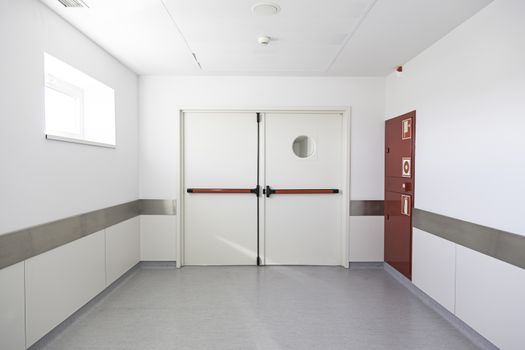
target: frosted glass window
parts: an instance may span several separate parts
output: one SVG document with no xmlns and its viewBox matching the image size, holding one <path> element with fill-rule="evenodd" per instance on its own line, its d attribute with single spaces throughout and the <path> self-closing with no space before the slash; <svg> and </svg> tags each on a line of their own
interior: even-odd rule
<svg viewBox="0 0 525 350">
<path fill-rule="evenodd" d="M 83 137 L 82 117 L 83 111 L 82 105 L 83 101 L 82 89 L 69 86 L 64 82 L 62 82 L 55 78 L 49 76 L 46 80 L 45 99 L 45 105 L 46 127 L 47 132 L 55 134 L 61 133 L 70 137 L 75 137 L 79 138 Z"/>
<path fill-rule="evenodd" d="M 115 127 L 115 95 L 113 89 L 73 67 L 46 53 L 44 57 L 45 71 L 45 135 L 49 139 L 112 147 L 116 146 Z"/>
<path fill-rule="evenodd" d="M 302 158 L 307 158 L 311 156 L 314 152 L 315 150 L 315 144 L 313 140 L 313 139 L 307 136 L 299 136 L 293 141 L 292 148 L 294 153 L 297 157 Z"/>
</svg>

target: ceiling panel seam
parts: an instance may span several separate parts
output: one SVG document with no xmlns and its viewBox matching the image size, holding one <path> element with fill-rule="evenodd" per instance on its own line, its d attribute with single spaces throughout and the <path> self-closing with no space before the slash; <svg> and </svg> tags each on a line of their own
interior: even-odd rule
<svg viewBox="0 0 525 350">
<path fill-rule="evenodd" d="M 176 29 L 180 35 L 185 44 L 188 49 L 190 54 L 194 60 L 194 61 L 200 70 L 202 70 L 201 64 L 198 60 L 196 55 L 193 51 L 188 41 L 181 30 L 168 8 L 164 1 L 165 0 L 160 0 L 161 3 L 163 7 L 170 19 Z"/>
<path fill-rule="evenodd" d="M 326 72 L 327 72 L 331 69 L 333 65 L 337 60 L 347 45 L 360 27 L 361 25 L 368 16 L 371 11 L 375 6 L 377 4 L 378 0 L 374 0 L 369 7 L 365 12 L 365 13 L 360 19 L 357 24 L 352 31 L 347 37 L 334 57 L 329 64 L 325 71 Z"/>
</svg>

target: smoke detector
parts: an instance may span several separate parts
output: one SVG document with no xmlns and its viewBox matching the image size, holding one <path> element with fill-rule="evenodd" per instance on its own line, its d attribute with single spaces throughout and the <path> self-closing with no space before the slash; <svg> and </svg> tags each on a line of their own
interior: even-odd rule
<svg viewBox="0 0 525 350">
<path fill-rule="evenodd" d="M 252 12 L 257 15 L 266 16 L 271 16 L 276 14 L 280 12 L 281 9 L 280 6 L 274 3 L 256 3 L 252 8 Z"/>
<path fill-rule="evenodd" d="M 262 45 L 268 45 L 270 43 L 271 39 L 270 37 L 266 36 L 260 36 L 258 39 L 258 43 Z"/>
</svg>

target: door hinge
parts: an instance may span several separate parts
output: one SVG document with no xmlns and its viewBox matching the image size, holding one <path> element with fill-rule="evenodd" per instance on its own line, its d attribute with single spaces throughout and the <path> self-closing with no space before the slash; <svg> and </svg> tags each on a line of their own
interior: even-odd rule
<svg viewBox="0 0 525 350">
<path fill-rule="evenodd" d="M 261 113 L 258 112 L 256 113 L 257 119 L 256 118 L 258 124 L 259 123 L 261 122 Z"/>
</svg>

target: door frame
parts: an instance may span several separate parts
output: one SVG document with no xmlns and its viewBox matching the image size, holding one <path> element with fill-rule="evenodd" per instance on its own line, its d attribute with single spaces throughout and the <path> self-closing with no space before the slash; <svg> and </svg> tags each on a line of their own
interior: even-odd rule
<svg viewBox="0 0 525 350">
<path fill-rule="evenodd" d="M 176 253 L 176 266 L 179 268 L 185 265 L 184 246 L 184 239 L 185 229 L 184 224 L 185 206 L 184 201 L 185 177 L 185 137 L 184 133 L 185 127 L 185 113 L 204 112 L 259 113 L 263 116 L 260 128 L 259 167 L 262 171 L 260 178 L 260 185 L 265 184 L 265 173 L 264 169 L 265 157 L 265 113 L 303 113 L 307 114 L 316 113 L 341 114 L 343 119 L 342 165 L 343 164 L 341 193 L 342 197 L 342 211 L 341 234 L 342 249 L 341 254 L 342 260 L 340 265 L 349 268 L 349 236 L 350 224 L 351 172 L 351 106 L 343 107 L 179 107 L 179 176 L 178 193 L 176 197 L 177 209 Z M 260 225 L 259 244 L 262 262 L 264 266 L 264 255 L 265 230 L 263 216 L 264 218 L 264 196 L 259 196 L 260 215 L 259 220 Z"/>
</svg>

